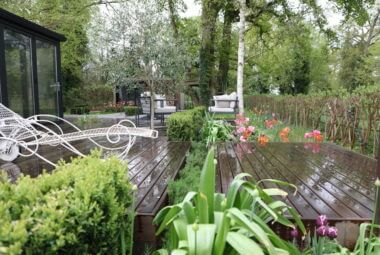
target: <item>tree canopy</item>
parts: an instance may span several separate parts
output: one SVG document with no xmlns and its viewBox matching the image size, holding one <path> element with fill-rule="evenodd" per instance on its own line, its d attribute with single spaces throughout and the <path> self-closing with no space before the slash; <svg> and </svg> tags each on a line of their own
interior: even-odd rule
<svg viewBox="0 0 380 255">
<path fill-rule="evenodd" d="M 187 80 L 193 83 L 199 83 L 199 90 L 182 88 L 203 104 L 208 104 L 210 96 L 214 94 L 236 91 L 238 58 L 238 37 L 239 5 L 237 0 L 203 0 L 195 1 L 200 5 L 202 12 L 200 17 L 183 17 L 182 13 L 186 8 L 185 1 L 180 0 L 2 0 L 0 6 L 12 12 L 65 35 L 68 40 L 62 44 L 62 65 L 65 91 L 95 83 L 111 85 L 115 88 L 121 86 L 133 87 L 132 81 L 139 79 L 155 80 L 156 89 L 178 90 L 179 81 Z M 246 0 L 245 48 L 244 79 L 244 93 L 275 93 L 292 94 L 316 92 L 344 88 L 353 91 L 357 86 L 379 85 L 380 79 L 380 5 L 373 0 L 331 0 L 322 5 L 316 0 L 307 1 L 267 0 L 252 1 Z M 337 17 L 342 17 L 341 22 L 331 25 L 331 9 L 335 10 Z M 163 86 L 158 85 L 163 80 L 176 81 Z"/>
</svg>

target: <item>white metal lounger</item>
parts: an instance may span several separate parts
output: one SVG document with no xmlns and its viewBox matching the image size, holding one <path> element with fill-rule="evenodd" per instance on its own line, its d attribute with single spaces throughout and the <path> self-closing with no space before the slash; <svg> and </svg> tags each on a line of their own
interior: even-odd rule
<svg viewBox="0 0 380 255">
<path fill-rule="evenodd" d="M 124 159 L 135 142 L 137 136 L 153 138 L 157 138 L 158 131 L 144 128 L 136 128 L 135 124 L 129 120 L 123 120 L 116 124 L 109 127 L 84 130 L 80 130 L 77 126 L 62 118 L 52 115 L 41 114 L 32 116 L 28 118 L 23 118 L 2 104 L 0 104 L 0 159 L 6 161 L 10 162 L 14 160 L 19 156 L 29 157 L 35 155 L 55 167 L 55 164 L 38 153 L 39 146 L 44 145 L 54 146 L 61 145 L 67 149 L 80 156 L 86 156 L 76 148 L 71 142 L 86 139 L 101 149 L 113 152 L 121 159 Z M 73 129 L 74 132 L 65 133 L 59 125 L 55 121 L 57 120 L 62 121 Z M 115 145 L 115 147 L 106 146 L 93 139 L 105 136 L 107 142 Z"/>
</svg>

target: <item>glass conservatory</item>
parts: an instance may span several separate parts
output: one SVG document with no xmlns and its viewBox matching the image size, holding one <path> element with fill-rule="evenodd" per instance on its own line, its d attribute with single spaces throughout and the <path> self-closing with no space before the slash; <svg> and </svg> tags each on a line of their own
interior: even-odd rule
<svg viewBox="0 0 380 255">
<path fill-rule="evenodd" d="M 7 106 L 16 112 L 25 117 L 36 114 L 50 114 L 57 115 L 62 117 L 63 113 L 61 85 L 60 46 L 60 42 L 66 40 L 64 36 L 47 29 L 4 10 L 0 8 L 0 97 L 1 103 Z"/>
</svg>

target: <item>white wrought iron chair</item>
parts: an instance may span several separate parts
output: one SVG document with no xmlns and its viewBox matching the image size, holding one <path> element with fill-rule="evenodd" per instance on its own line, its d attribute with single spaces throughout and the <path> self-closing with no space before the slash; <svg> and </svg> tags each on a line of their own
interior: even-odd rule
<svg viewBox="0 0 380 255">
<path fill-rule="evenodd" d="M 61 145 L 75 154 L 79 156 L 86 156 L 76 148 L 71 142 L 86 139 L 92 143 L 97 147 L 115 153 L 120 159 L 124 159 L 135 142 L 137 136 L 143 137 L 158 138 L 158 131 L 144 128 L 136 128 L 135 124 L 129 120 L 123 120 L 116 124 L 109 127 L 82 130 L 65 119 L 52 115 L 42 114 L 24 118 L 19 115 L 0 103 L 0 159 L 9 162 L 14 161 L 18 156 L 28 157 L 34 155 L 54 166 L 55 164 L 38 153 L 39 148 L 43 145 L 56 146 Z M 74 130 L 74 132 L 65 132 L 54 120 L 62 121 Z M 116 146 L 114 147 L 106 146 L 93 139 L 105 136 L 107 142 Z"/>
</svg>

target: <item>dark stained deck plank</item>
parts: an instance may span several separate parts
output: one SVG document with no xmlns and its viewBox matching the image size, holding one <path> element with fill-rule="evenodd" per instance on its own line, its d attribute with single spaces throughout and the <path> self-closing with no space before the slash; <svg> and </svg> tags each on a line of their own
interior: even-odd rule
<svg viewBox="0 0 380 255">
<path fill-rule="evenodd" d="M 335 216 L 352 218 L 361 217 L 371 217 L 371 210 L 365 207 L 353 199 L 350 195 L 345 192 L 337 185 L 331 182 L 329 178 L 325 177 L 330 173 L 329 169 L 325 169 L 319 165 L 315 166 L 310 164 L 310 158 L 304 157 L 299 157 L 298 160 L 292 160 L 292 154 L 298 152 L 291 148 L 287 151 L 282 144 L 275 150 L 270 146 L 264 147 L 263 151 L 271 155 L 276 163 L 282 165 L 281 167 L 287 170 L 289 174 L 293 174 L 295 176 L 303 176 L 299 178 L 304 184 L 309 186 L 319 198 L 329 205 L 335 211 L 336 215 L 327 215 L 330 217 L 335 217 Z"/>
<path fill-rule="evenodd" d="M 128 164 L 130 180 L 138 186 L 138 191 L 136 197 L 137 212 L 141 211 L 146 215 L 150 215 L 154 216 L 155 211 L 149 211 L 158 209 L 165 200 L 166 192 L 166 187 L 170 179 L 174 178 L 183 164 L 187 153 L 190 147 L 190 142 L 169 142 L 166 137 L 160 137 L 156 139 L 142 138 L 137 138 L 135 144 L 129 152 L 126 158 Z M 35 156 L 17 159 L 14 163 L 0 162 L 0 168 L 10 173 L 16 179 L 20 173 L 36 177 L 45 170 L 50 171 L 53 167 L 43 161 Z M 47 146 L 43 146 L 39 149 L 39 153 L 53 162 L 63 159 L 69 162 L 71 157 L 77 157 L 72 152 L 60 146 L 53 147 Z M 76 148 L 86 155 L 95 147 L 91 142 L 84 140 L 74 142 Z M 113 144 L 114 148 L 119 144 Z M 138 208 L 141 204 L 142 209 Z M 100 143 L 103 140 L 99 139 Z"/>
<path fill-rule="evenodd" d="M 374 195 L 373 184 L 373 178 L 375 174 L 376 161 L 372 159 L 330 144 L 320 144 L 320 153 L 314 153 L 306 148 L 300 143 L 269 143 L 265 146 L 260 146 L 255 143 L 223 143 L 218 145 L 218 163 L 223 164 L 218 170 L 222 170 L 220 184 L 225 193 L 228 187 L 227 182 L 241 170 L 252 175 L 254 179 L 265 179 L 269 178 L 278 179 L 295 184 L 298 188 L 298 192 L 295 196 L 285 187 L 279 187 L 289 192 L 288 198 L 285 202 L 294 207 L 304 220 L 313 220 L 320 214 L 326 214 L 330 219 L 339 220 L 352 220 L 367 221 L 372 216 Z M 352 162 L 354 170 L 350 170 L 350 165 L 345 160 L 354 158 L 355 163 Z M 266 185 L 275 187 L 277 185 Z M 364 171 L 364 175 L 359 174 Z"/>
<path fill-rule="evenodd" d="M 265 157 L 258 153 L 256 148 L 251 144 L 247 145 L 237 144 L 237 148 L 240 148 L 242 154 L 247 154 L 244 148 L 251 147 L 248 151 L 249 152 L 247 158 L 253 168 L 261 177 L 257 180 L 264 179 L 277 179 L 285 181 L 290 182 L 285 173 L 279 169 L 270 161 Z M 307 215 L 314 218 L 318 217 L 318 212 L 315 208 L 322 205 L 320 204 L 316 204 L 315 201 L 310 201 L 300 192 L 294 195 L 293 194 L 294 191 L 287 187 L 278 187 L 288 192 L 288 204 L 296 209 L 300 215 Z M 275 184 L 271 186 L 277 187 Z M 297 187 L 300 189 L 303 187 Z M 243 170 L 246 171 L 246 169 Z"/>
<path fill-rule="evenodd" d="M 226 193 L 231 182 L 232 182 L 233 178 L 232 172 L 230 166 L 227 152 L 226 152 L 224 144 L 220 144 L 217 148 L 217 160 L 219 169 L 220 177 L 220 183 L 219 188 L 221 192 Z"/>
<path fill-rule="evenodd" d="M 160 162 L 154 170 L 150 174 L 147 178 L 150 181 L 144 181 L 139 187 L 139 192 L 142 196 L 137 196 L 137 207 L 138 213 L 144 213 L 144 214 L 153 212 L 157 211 L 154 209 L 159 207 L 158 202 L 163 195 L 165 194 L 168 183 L 171 179 L 174 179 L 184 162 L 186 153 L 190 147 L 190 143 L 180 143 L 172 142 L 175 146 L 168 153 Z"/>
<path fill-rule="evenodd" d="M 371 194 L 371 190 L 374 192 L 374 188 L 371 189 L 372 186 L 374 187 L 373 183 L 369 183 L 365 186 L 346 176 L 341 173 L 339 163 L 329 162 L 324 161 L 321 156 L 314 153 L 310 154 L 307 154 L 303 151 L 296 148 L 297 151 L 299 151 L 300 155 L 306 158 L 313 166 L 318 167 L 326 171 L 323 172 L 322 178 L 326 180 L 328 179 L 330 183 L 334 184 L 338 188 L 342 189 L 343 192 L 347 193 L 353 197 L 357 202 L 361 203 L 366 207 L 374 202 L 374 198 Z M 367 207 L 371 210 L 373 208 Z"/>
<path fill-rule="evenodd" d="M 322 156 L 326 162 L 330 163 L 336 166 L 336 171 L 340 173 L 345 179 L 349 179 L 353 182 L 363 186 L 368 189 L 367 187 L 375 189 L 373 185 L 376 179 L 376 175 L 370 170 L 376 167 L 375 160 L 366 156 L 355 153 L 345 150 L 338 146 L 333 144 L 323 144 L 319 153 L 318 154 Z"/>
</svg>

